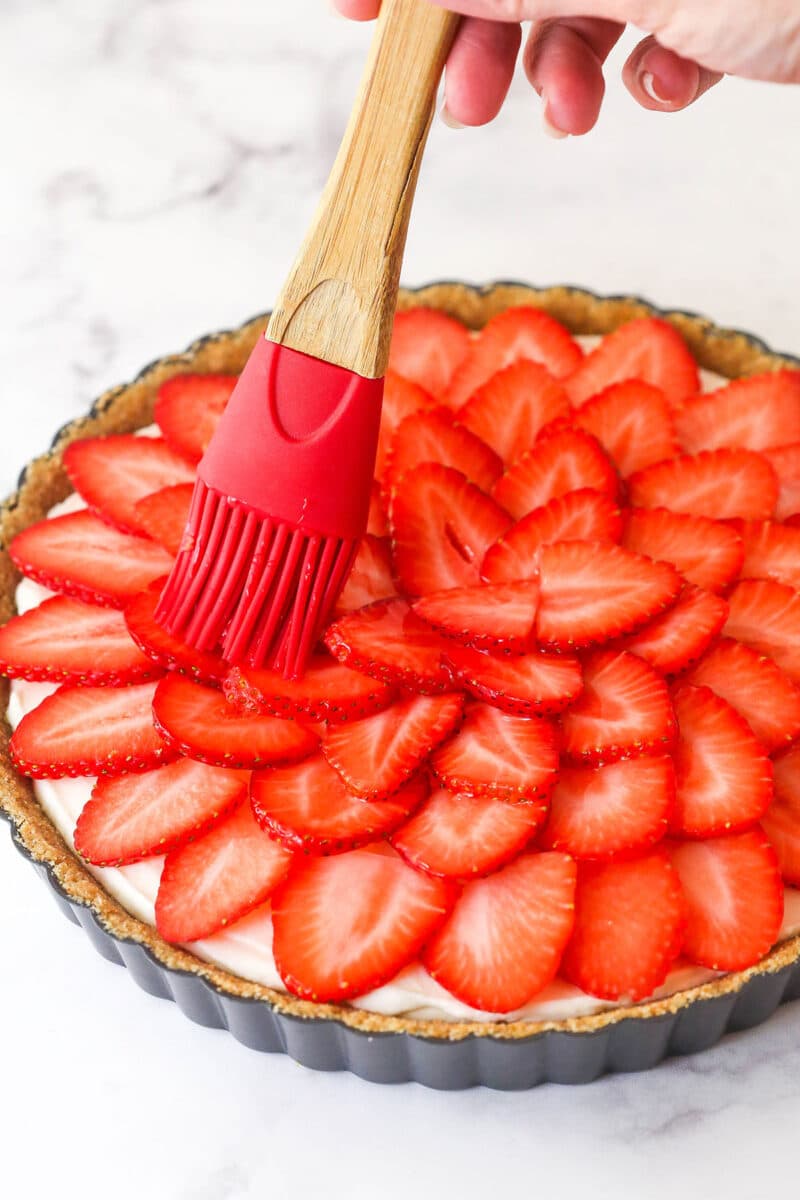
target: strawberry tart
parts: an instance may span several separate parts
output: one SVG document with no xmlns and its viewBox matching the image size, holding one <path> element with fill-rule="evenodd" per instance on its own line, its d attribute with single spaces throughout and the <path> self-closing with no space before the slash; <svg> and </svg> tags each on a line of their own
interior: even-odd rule
<svg viewBox="0 0 800 1200">
<path fill-rule="evenodd" d="M 29 467 L 2 513 L 0 672 L 6 677 L 8 725 L 0 765 L 0 802 L 24 851 L 106 956 L 126 963 L 147 990 L 175 998 L 194 1020 L 230 1028 L 241 1041 L 326 1069 L 349 1068 L 371 1079 L 516 1088 L 650 1066 L 668 1054 L 692 1052 L 763 1018 L 800 988 L 800 369 L 751 338 L 629 299 L 604 300 L 577 290 L 443 284 L 401 295 L 387 382 L 369 528 L 331 623 L 301 680 L 188 649 L 156 624 L 154 606 L 183 534 L 196 466 L 264 320 L 204 340 L 104 397 Z"/>
</svg>

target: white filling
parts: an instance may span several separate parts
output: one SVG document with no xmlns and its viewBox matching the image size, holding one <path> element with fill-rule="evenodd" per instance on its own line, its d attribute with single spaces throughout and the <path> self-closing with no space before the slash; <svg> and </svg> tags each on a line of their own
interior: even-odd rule
<svg viewBox="0 0 800 1200">
<path fill-rule="evenodd" d="M 481 1021 L 556 1020 L 592 1014 L 625 1003 L 600 1000 L 557 978 L 521 1009 L 501 1015 L 476 1010 L 459 1001 L 433 980 L 418 962 L 403 969 L 391 982 L 350 1002 L 353 1007 L 382 1014 L 432 1019 Z M 197 956 L 242 977 L 284 991 L 272 954 L 272 923 L 268 902 L 229 928 L 187 947 Z M 154 906 L 164 859 L 159 857 L 121 868 L 89 868 L 105 890 L 135 917 L 154 926 Z M 72 848 L 75 823 L 94 786 L 95 778 L 33 781 L 35 793 L 45 812 Z M 48 695 L 56 689 L 56 685 L 15 680 L 11 683 L 8 717 L 13 728 Z M 718 973 L 678 959 L 656 997 L 667 996 L 713 979 Z M 779 941 L 800 931 L 800 890 L 786 887 L 784 916 Z M 52 593 L 31 580 L 23 579 L 17 587 L 16 602 L 20 614 L 37 606 Z M 51 516 L 85 507 L 75 493 L 49 511 Z M 700 371 L 704 392 L 721 386 L 726 380 L 710 372 Z M 159 434 L 156 425 L 137 431 L 145 437 Z M 599 338 L 578 338 L 585 348 L 590 348 Z"/>
</svg>

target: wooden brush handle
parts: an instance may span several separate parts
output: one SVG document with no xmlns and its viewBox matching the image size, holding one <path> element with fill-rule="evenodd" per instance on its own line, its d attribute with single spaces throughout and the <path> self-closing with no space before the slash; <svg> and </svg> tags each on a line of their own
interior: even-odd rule
<svg viewBox="0 0 800 1200">
<path fill-rule="evenodd" d="M 366 68 L 348 126 L 311 227 L 272 313 L 267 338 L 371 378 L 379 378 L 385 373 L 404 246 L 417 177 L 441 74 L 460 18 L 423 0 L 383 0 Z"/>
</svg>

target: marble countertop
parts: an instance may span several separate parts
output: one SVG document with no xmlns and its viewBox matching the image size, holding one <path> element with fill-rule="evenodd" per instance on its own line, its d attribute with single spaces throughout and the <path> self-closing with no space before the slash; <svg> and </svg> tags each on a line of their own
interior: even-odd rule
<svg viewBox="0 0 800 1200">
<path fill-rule="evenodd" d="M 98 959 L 83 935 L 60 918 L 48 893 L 2 835 L 0 839 L 0 1019 L 4 1027 L 0 1121 L 5 1149 L 0 1175 L 4 1195 L 217 1200 L 321 1197 L 461 1196 L 535 1193 L 558 1200 L 723 1195 L 729 1200 L 760 1199 L 789 1181 L 800 1118 L 800 1005 L 785 1007 L 770 1023 L 696 1058 L 578 1089 L 548 1087 L 526 1094 L 435 1094 L 414 1085 L 380 1089 L 351 1077 L 314 1075 L 282 1057 L 257 1056 L 225 1035 L 192 1026 L 174 1007 L 141 994 L 126 973 Z M 21 465 L 101 391 L 210 329 L 230 326 L 269 306 L 303 232 L 333 156 L 354 90 L 369 31 L 338 19 L 318 0 L 2 0 L 0 41 L 6 186 L 0 189 L 0 368 L 4 411 L 0 485 L 9 491 Z M 800 352 L 797 215 L 800 90 L 727 81 L 687 114 L 666 117 L 639 111 L 614 78 L 598 131 L 583 141 L 550 142 L 540 130 L 536 99 L 520 80 L 497 125 L 481 132 L 434 127 L 408 242 L 406 283 L 449 277 L 579 283 L 606 292 L 634 292 L 752 330 L 782 350 Z"/>
</svg>

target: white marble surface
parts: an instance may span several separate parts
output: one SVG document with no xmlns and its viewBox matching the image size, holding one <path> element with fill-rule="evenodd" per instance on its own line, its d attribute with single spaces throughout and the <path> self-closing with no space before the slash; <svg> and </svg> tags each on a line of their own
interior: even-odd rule
<svg viewBox="0 0 800 1200">
<path fill-rule="evenodd" d="M 538 1194 L 559 1200 L 724 1195 L 732 1200 L 754 1200 L 791 1187 L 800 1105 L 800 1006 L 789 1006 L 767 1025 L 693 1060 L 672 1063 L 643 1076 L 602 1081 L 585 1089 L 547 1088 L 523 1095 L 429 1093 L 415 1086 L 378 1089 L 346 1076 L 313 1075 L 283 1058 L 255 1055 L 225 1035 L 191 1026 L 174 1007 L 141 994 L 124 972 L 98 959 L 81 933 L 60 918 L 45 888 L 0 835 L 0 1020 L 5 1030 L 0 1107 L 2 1195 L 207 1200 L 335 1196 L 366 1197 Z M 302 232 L 334 153 L 369 33 L 332 16 L 322 0 L 0 0 L 4 184 L 0 191 L 0 383 L 3 399 L 0 484 L 6 492 L 23 462 L 100 391 L 209 329 L 231 325 L 268 306 Z M 599 129 L 586 141 L 551 142 L 540 133 L 535 99 L 520 82 L 501 120 L 486 132 L 434 129 L 409 240 L 405 277 L 410 284 L 443 277 L 577 282 L 605 291 L 635 291 L 752 329 L 782 349 L 800 351 L 797 216 L 800 91 L 728 81 L 686 115 L 663 117 L 637 111 L 615 81 Z"/>
</svg>

